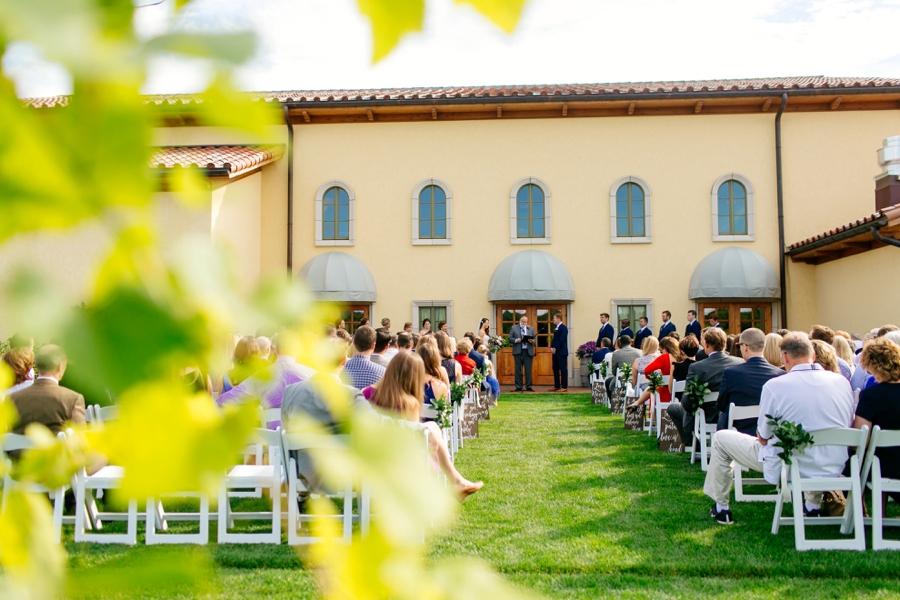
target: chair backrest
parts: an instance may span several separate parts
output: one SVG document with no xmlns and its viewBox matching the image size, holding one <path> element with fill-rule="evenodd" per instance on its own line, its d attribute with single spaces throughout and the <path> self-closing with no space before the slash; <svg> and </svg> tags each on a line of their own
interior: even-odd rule
<svg viewBox="0 0 900 600">
<path fill-rule="evenodd" d="M 646 377 L 643 373 L 638 373 L 637 380 L 637 386 L 640 387 L 640 386 L 648 383 L 648 379 Z"/>
<path fill-rule="evenodd" d="M 814 446 L 838 446 L 864 448 L 868 435 L 868 426 L 865 426 L 860 429 L 846 428 L 832 428 L 809 432 L 812 436 Z"/>
<path fill-rule="evenodd" d="M 321 449 L 326 449 L 344 451 L 349 447 L 350 441 L 349 436 L 345 435 L 310 434 L 300 433 L 289 433 L 282 430 L 282 437 L 283 451 L 288 452 L 298 450 Z"/>
<path fill-rule="evenodd" d="M 874 456 L 876 448 L 883 447 L 893 447 L 900 446 L 900 430 L 883 430 L 877 425 L 872 429 L 872 434 L 867 447 L 861 473 L 861 480 L 864 485 L 868 479 L 871 467 L 874 460 Z"/>
<path fill-rule="evenodd" d="M 93 419 L 99 426 L 108 421 L 113 421 L 120 418 L 120 410 L 118 406 L 114 405 L 103 407 L 95 404 L 93 407 Z"/>
<path fill-rule="evenodd" d="M 737 406 L 732 402 L 729 407 L 728 428 L 732 430 L 734 421 L 759 417 L 759 405 L 745 406 Z"/>
<path fill-rule="evenodd" d="M 18 451 L 32 448 L 34 446 L 34 442 L 26 436 L 24 435 L 8 433 L 0 437 L 0 448 L 3 452 L 8 453 L 14 451 Z"/>
<path fill-rule="evenodd" d="M 93 405 L 88 405 L 85 409 L 85 424 L 92 424 L 95 420 L 94 413 L 94 409 Z"/>
<path fill-rule="evenodd" d="M 670 376 L 668 375 L 662 375 L 662 384 L 664 385 L 668 385 L 670 378 Z"/>
<path fill-rule="evenodd" d="M 437 410 L 426 405 L 421 408 L 420 413 L 420 417 L 423 418 L 437 419 L 439 416 Z"/>
<path fill-rule="evenodd" d="M 281 408 L 265 408 L 259 407 L 259 421 L 264 428 L 268 423 L 281 421 Z"/>
<path fill-rule="evenodd" d="M 680 393 L 684 392 L 686 385 L 686 380 L 681 380 L 679 381 L 675 381 L 673 385 L 673 393 Z"/>
<path fill-rule="evenodd" d="M 719 392 L 710 392 L 706 394 L 705 394 L 703 398 L 703 403 L 715 402 L 718 398 L 719 394 Z"/>
</svg>

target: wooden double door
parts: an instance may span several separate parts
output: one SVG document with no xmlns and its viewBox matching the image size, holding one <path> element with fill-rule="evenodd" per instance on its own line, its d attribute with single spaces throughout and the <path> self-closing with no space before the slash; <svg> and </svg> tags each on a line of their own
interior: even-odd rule
<svg viewBox="0 0 900 600">
<path fill-rule="evenodd" d="M 495 325 L 498 335 L 507 338 L 513 325 L 517 324 L 522 316 L 527 317 L 529 327 L 533 327 L 536 333 L 535 354 L 532 369 L 532 384 L 537 385 L 553 385 L 552 356 L 550 349 L 553 331 L 553 315 L 558 314 L 565 316 L 565 304 L 520 304 L 510 305 L 498 304 L 496 308 Z M 511 348 L 502 348 L 497 357 L 497 377 L 502 385 L 514 385 L 514 359 Z"/>
<path fill-rule="evenodd" d="M 717 316 L 720 325 L 727 334 L 738 334 L 746 329 L 757 328 L 767 333 L 772 331 L 772 302 L 738 301 L 723 302 L 705 301 L 700 303 L 700 320 L 704 328 L 710 326 L 709 317 L 713 315 Z"/>
</svg>

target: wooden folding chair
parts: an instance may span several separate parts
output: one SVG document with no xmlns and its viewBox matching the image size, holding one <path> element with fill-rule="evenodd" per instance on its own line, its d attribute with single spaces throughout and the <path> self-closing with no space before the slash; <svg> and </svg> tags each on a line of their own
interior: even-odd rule
<svg viewBox="0 0 900 600">
<path fill-rule="evenodd" d="M 900 492 L 900 479 L 883 478 L 881 472 L 881 463 L 875 452 L 877 448 L 893 447 L 900 446 L 900 431 L 894 430 L 882 430 L 879 426 L 875 426 L 867 447 L 861 473 L 861 484 L 872 490 L 872 517 L 865 519 L 866 524 L 870 524 L 872 528 L 872 546 L 874 550 L 900 550 L 900 541 L 885 540 L 883 534 L 884 526 L 900 527 L 900 518 L 894 518 L 888 519 L 883 516 L 883 494 L 887 492 Z"/>
<path fill-rule="evenodd" d="M 772 534 L 777 536 L 780 525 L 793 525 L 795 530 L 795 546 L 798 551 L 819 549 L 830 550 L 853 550 L 864 551 L 866 547 L 863 516 L 859 457 L 855 455 L 850 458 L 851 472 L 849 477 L 823 477 L 805 478 L 801 476 L 796 456 L 789 469 L 782 465 L 781 480 L 778 487 L 772 529 Z M 825 517 L 805 518 L 804 509 L 805 492 L 824 491 L 845 490 L 847 503 L 843 517 Z M 835 428 L 810 432 L 813 438 L 813 446 L 835 446 L 865 448 L 869 428 L 865 426 L 861 429 Z M 806 525 L 841 525 L 841 533 L 848 533 L 856 529 L 852 539 L 841 538 L 822 540 L 808 540 L 805 535 Z M 784 503 L 790 500 L 792 496 L 794 517 L 783 517 Z"/>
<path fill-rule="evenodd" d="M 735 500 L 738 502 L 775 502 L 777 497 L 773 494 L 748 494 L 743 491 L 743 485 L 771 485 L 762 477 L 755 477 L 747 478 L 743 477 L 743 471 L 748 470 L 735 462 L 733 466 L 734 478 L 734 486 Z M 735 421 L 759 417 L 759 406 L 737 406 L 732 402 L 729 408 L 728 429 L 736 429 L 733 425 Z"/>
</svg>

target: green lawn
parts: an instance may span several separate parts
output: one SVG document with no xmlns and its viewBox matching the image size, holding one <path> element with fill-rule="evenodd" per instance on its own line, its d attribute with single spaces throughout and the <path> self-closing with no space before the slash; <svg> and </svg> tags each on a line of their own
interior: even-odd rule
<svg viewBox="0 0 900 600">
<path fill-rule="evenodd" d="M 465 502 L 459 521 L 451 532 L 433 543 L 432 560 L 461 555 L 483 558 L 512 582 L 554 598 L 676 598 L 719 597 L 726 598 L 811 597 L 820 598 L 900 597 L 900 555 L 889 552 L 795 552 L 792 528 L 784 528 L 778 537 L 770 535 L 773 504 L 740 504 L 733 506 L 737 525 L 720 527 L 706 515 L 711 501 L 701 494 L 703 473 L 683 455 L 660 453 L 647 435 L 623 430 L 621 416 L 611 416 L 605 408 L 590 404 L 588 395 L 564 396 L 506 396 L 479 429 L 481 438 L 469 441 L 457 460 L 461 472 L 470 479 L 484 479 L 486 488 Z M 314 597 L 315 585 L 290 547 L 211 545 L 208 554 L 192 552 L 179 561 L 209 570 L 202 586 L 186 586 L 177 570 L 168 576 L 155 575 L 148 581 L 133 580 L 122 594 L 167 598 L 196 593 L 212 598 Z M 88 589 L 88 581 L 110 570 L 131 573 L 184 549 L 102 547 L 70 544 L 72 589 Z"/>
</svg>

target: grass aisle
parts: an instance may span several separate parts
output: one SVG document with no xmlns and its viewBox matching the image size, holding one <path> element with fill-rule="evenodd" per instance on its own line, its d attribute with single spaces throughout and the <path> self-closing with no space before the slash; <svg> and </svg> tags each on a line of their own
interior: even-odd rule
<svg viewBox="0 0 900 600">
<path fill-rule="evenodd" d="M 457 460 L 461 472 L 470 480 L 483 479 L 487 486 L 466 503 L 455 529 L 436 544 L 432 557 L 467 555 L 481 557 L 517 583 L 555 598 L 593 598 L 604 596 L 631 598 L 689 597 L 758 598 L 807 595 L 820 598 L 900 597 L 900 556 L 890 552 L 795 552 L 792 528 L 783 528 L 778 536 L 770 535 L 773 503 L 743 503 L 733 506 L 737 523 L 729 527 L 718 525 L 706 515 L 712 502 L 701 493 L 704 476 L 698 465 L 690 465 L 685 454 L 662 454 L 646 434 L 624 431 L 621 416 L 611 416 L 607 409 L 590 404 L 589 395 L 506 395 L 488 422 L 479 423 L 480 439 L 469 441 Z"/>
</svg>

